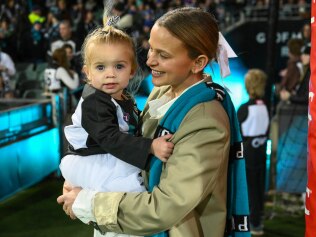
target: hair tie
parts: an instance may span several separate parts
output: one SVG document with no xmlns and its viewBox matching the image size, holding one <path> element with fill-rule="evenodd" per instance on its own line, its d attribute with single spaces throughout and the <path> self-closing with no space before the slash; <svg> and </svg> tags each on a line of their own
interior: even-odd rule
<svg viewBox="0 0 316 237">
<path fill-rule="evenodd" d="M 117 24 L 120 19 L 120 17 L 118 16 L 111 16 L 107 21 L 106 25 L 111 26 L 115 26 L 113 25 Z"/>
<path fill-rule="evenodd" d="M 219 63 L 221 77 L 224 78 L 230 75 L 231 73 L 229 66 L 229 63 L 228 58 L 230 58 L 237 57 L 237 56 L 224 37 L 221 33 L 220 31 L 219 34 L 219 38 L 217 52 L 217 59 L 218 65 Z"/>
</svg>

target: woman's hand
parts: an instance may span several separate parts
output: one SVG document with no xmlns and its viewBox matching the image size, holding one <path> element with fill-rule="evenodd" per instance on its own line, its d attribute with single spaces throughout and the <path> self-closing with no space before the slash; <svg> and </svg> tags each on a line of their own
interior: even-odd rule
<svg viewBox="0 0 316 237">
<path fill-rule="evenodd" d="M 72 206 L 78 194 L 82 189 L 83 188 L 76 187 L 72 187 L 69 183 L 65 182 L 63 186 L 63 195 L 62 195 L 57 198 L 57 202 L 60 204 L 63 204 L 63 210 L 65 211 L 66 215 L 69 215 L 71 219 L 76 219 L 76 217 L 73 211 L 72 210 Z"/>
</svg>

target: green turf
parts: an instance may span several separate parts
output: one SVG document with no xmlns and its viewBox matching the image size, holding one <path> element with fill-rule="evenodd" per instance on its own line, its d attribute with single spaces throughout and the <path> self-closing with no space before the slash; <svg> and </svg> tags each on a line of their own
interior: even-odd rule
<svg viewBox="0 0 316 237">
<path fill-rule="evenodd" d="M 23 191 L 4 201 L 0 202 L 0 237 L 88 237 L 93 237 L 93 231 L 92 227 L 85 225 L 77 220 L 72 220 L 67 217 L 63 211 L 61 206 L 57 204 L 56 199 L 61 192 L 63 180 L 55 178 L 48 178 L 33 186 Z M 266 218 L 265 223 L 265 232 L 264 237 L 303 237 L 305 227 L 303 210 L 294 214 L 289 213 L 280 208 L 276 208 L 266 207 L 266 216 L 271 216 Z"/>
<path fill-rule="evenodd" d="M 93 236 L 93 232 L 92 227 L 85 225 L 77 220 L 72 220 L 65 215 L 61 206 L 57 204 L 56 199 L 61 192 L 62 180 L 54 179 L 50 178 L 30 188 L 25 190 L 6 200 L 0 203 L 0 237 L 63 237 L 76 237 Z"/>
</svg>

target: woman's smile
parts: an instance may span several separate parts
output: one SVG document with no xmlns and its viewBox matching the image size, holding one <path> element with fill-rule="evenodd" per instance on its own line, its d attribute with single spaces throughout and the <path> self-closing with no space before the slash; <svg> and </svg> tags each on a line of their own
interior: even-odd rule
<svg viewBox="0 0 316 237">
<path fill-rule="evenodd" d="M 163 75 L 164 73 L 159 71 L 153 70 L 152 71 L 152 76 L 154 77 L 158 77 Z"/>
</svg>

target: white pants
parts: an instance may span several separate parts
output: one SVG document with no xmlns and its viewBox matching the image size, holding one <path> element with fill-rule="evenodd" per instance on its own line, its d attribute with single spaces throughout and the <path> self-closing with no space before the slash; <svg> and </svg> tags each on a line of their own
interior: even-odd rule
<svg viewBox="0 0 316 237">
<path fill-rule="evenodd" d="M 63 158 L 59 167 L 65 180 L 75 187 L 80 187 L 96 191 L 109 192 L 142 192 L 146 190 L 143 184 L 143 180 L 140 174 L 141 170 L 138 168 L 118 159 L 110 154 L 100 154 L 88 156 L 68 155 Z M 120 234 L 109 232 L 103 235 L 98 231 L 94 229 L 94 237 L 134 237 L 131 235 Z"/>
</svg>

